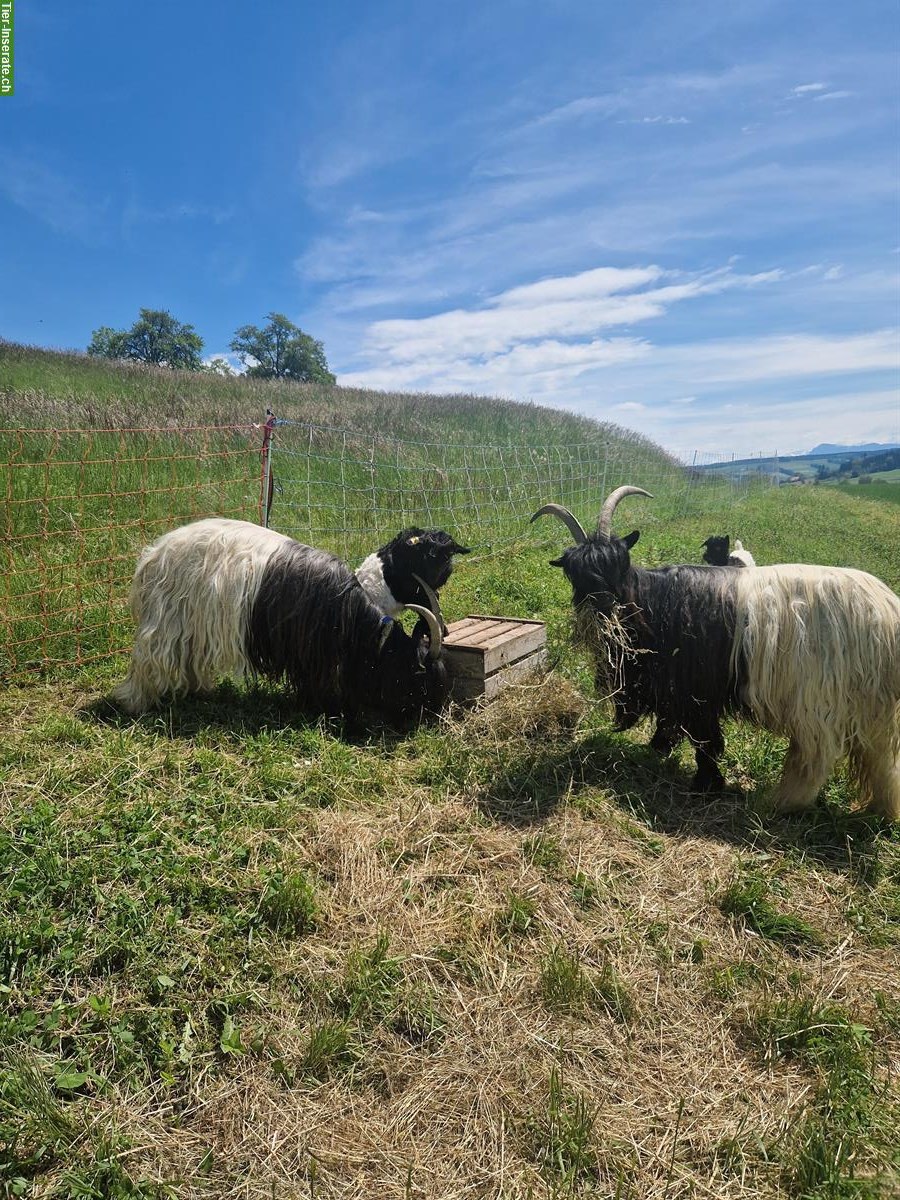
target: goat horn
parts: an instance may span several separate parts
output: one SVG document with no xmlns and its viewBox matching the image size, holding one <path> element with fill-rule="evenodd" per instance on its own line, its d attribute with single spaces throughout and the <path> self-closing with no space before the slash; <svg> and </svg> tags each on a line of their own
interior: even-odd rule
<svg viewBox="0 0 900 1200">
<path fill-rule="evenodd" d="M 424 579 L 415 573 L 412 573 L 412 577 L 419 585 L 428 599 L 431 610 L 438 619 L 440 623 L 443 633 L 446 633 L 447 627 L 441 610 L 439 598 L 437 594 Z"/>
<path fill-rule="evenodd" d="M 418 605 L 409 604 L 404 607 L 414 612 L 427 622 L 430 633 L 429 657 L 433 660 L 437 660 L 441 654 L 442 646 L 442 636 L 440 624 L 437 617 L 430 610 Z"/>
<path fill-rule="evenodd" d="M 597 533 L 610 534 L 612 516 L 618 504 L 626 495 L 640 495 L 653 498 L 650 493 L 641 488 L 628 485 L 624 485 L 617 488 L 610 494 L 604 503 L 598 519 Z"/>
<path fill-rule="evenodd" d="M 540 508 L 530 519 L 530 524 L 543 515 L 553 515 L 560 519 L 567 527 L 575 539 L 577 544 L 583 544 L 588 538 L 578 519 L 566 508 L 558 504 L 550 503 Z"/>
</svg>

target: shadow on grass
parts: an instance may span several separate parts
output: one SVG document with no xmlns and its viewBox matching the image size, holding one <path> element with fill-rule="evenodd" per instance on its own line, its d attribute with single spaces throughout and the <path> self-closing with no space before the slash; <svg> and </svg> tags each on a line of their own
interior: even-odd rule
<svg viewBox="0 0 900 1200">
<path fill-rule="evenodd" d="M 375 722 L 367 724 L 326 716 L 302 705 L 287 692 L 261 684 L 242 687 L 227 681 L 218 685 L 212 693 L 184 697 L 138 717 L 128 714 L 104 695 L 77 710 L 82 719 L 118 729 L 137 728 L 173 739 L 190 740 L 213 729 L 227 740 L 236 744 L 247 738 L 270 732 L 289 730 L 329 736 L 353 744 L 368 746 L 395 745 L 409 736 L 410 730 L 401 730 Z"/>
<path fill-rule="evenodd" d="M 563 802 L 572 802 L 589 814 L 596 803 L 590 793 L 602 790 L 604 801 L 612 804 L 653 831 L 675 837 L 708 838 L 755 851 L 776 850 L 813 860 L 828 869 L 866 879 L 873 866 L 878 836 L 886 827 L 880 818 L 853 812 L 822 801 L 806 813 L 784 816 L 761 813 L 755 808 L 754 795 L 734 786 L 703 794 L 690 791 L 691 774 L 674 759 L 663 760 L 647 746 L 638 744 L 611 731 L 597 730 L 578 743 L 556 744 L 534 750 L 483 787 L 477 797 L 477 805 L 487 817 L 523 829 L 545 819 Z"/>
<path fill-rule="evenodd" d="M 573 803 L 589 816 L 610 803 L 654 832 L 674 837 L 708 838 L 755 851 L 776 850 L 812 860 L 834 872 L 851 873 L 865 882 L 875 870 L 881 821 L 826 802 L 795 816 L 766 815 L 757 811 L 754 795 L 735 787 L 702 794 L 690 791 L 690 774 L 674 757 L 664 761 L 648 747 L 601 726 L 579 739 L 573 728 L 536 726 L 517 744 L 522 748 L 496 762 L 484 762 L 476 742 L 468 751 L 490 780 L 474 787 L 475 806 L 488 818 L 523 830 L 543 821 L 562 803 Z M 104 696 L 78 710 L 82 718 L 117 729 L 139 728 L 157 736 L 189 740 L 213 731 L 234 747 L 250 737 L 287 730 L 335 739 L 388 755 L 414 732 L 377 725 L 363 727 L 303 710 L 287 692 L 263 685 L 243 687 L 225 681 L 208 696 L 188 698 L 138 718 L 127 715 Z"/>
</svg>

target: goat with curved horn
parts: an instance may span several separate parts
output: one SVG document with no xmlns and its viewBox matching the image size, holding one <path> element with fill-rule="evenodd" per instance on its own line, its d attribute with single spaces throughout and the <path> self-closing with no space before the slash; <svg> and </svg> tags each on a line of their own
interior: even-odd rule
<svg viewBox="0 0 900 1200">
<path fill-rule="evenodd" d="M 420 618 L 411 636 L 372 598 L 363 581 L 335 556 L 248 522 L 212 517 L 169 531 L 141 553 L 131 590 L 131 609 L 138 625 L 128 677 L 113 691 L 114 700 L 132 714 L 142 713 L 166 697 L 212 689 L 220 676 L 255 674 L 286 682 L 304 709 L 359 722 L 384 721 L 402 726 L 441 709 L 450 693 L 439 617 L 426 607 L 408 605 Z"/>
<path fill-rule="evenodd" d="M 443 640 L 440 619 L 431 611 L 423 606 L 408 604 L 405 608 L 415 613 L 426 622 L 430 633 L 429 658 L 434 661 L 439 660 L 442 650 L 442 644 Z"/>
<path fill-rule="evenodd" d="M 535 512 L 530 519 L 530 524 L 543 515 L 554 515 L 565 524 L 573 536 L 577 544 L 581 545 L 587 540 L 587 536 L 579 521 L 569 510 L 562 506 L 554 503 L 548 503 Z"/>
<path fill-rule="evenodd" d="M 447 634 L 447 626 L 442 613 L 438 594 L 427 582 L 424 578 L 413 571 L 412 577 L 421 588 L 428 600 L 431 612 L 437 617 L 443 635 Z M 406 605 L 407 609 L 414 606 Z"/>
<path fill-rule="evenodd" d="M 597 532 L 608 535 L 611 530 L 612 517 L 619 502 L 628 495 L 641 495 L 649 498 L 653 498 L 651 493 L 639 487 L 624 485 L 615 489 L 608 497 L 604 503 L 599 516 L 597 526 Z"/>
</svg>

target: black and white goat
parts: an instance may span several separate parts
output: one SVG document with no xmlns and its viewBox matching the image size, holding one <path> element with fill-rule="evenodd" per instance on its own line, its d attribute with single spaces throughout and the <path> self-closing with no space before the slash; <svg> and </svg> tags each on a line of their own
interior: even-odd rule
<svg viewBox="0 0 900 1200">
<path fill-rule="evenodd" d="M 113 691 L 113 699 L 131 714 L 143 712 L 165 697 L 211 689 L 220 676 L 256 673 L 289 683 L 303 706 L 328 714 L 363 720 L 375 716 L 399 724 L 442 707 L 449 690 L 439 618 L 429 608 L 407 603 L 420 617 L 411 636 L 370 598 L 360 581 L 342 561 L 330 553 L 303 545 L 284 535 L 247 522 L 216 518 L 199 521 L 168 532 L 141 552 L 130 595 L 131 612 L 138 625 L 128 677 Z"/>
<path fill-rule="evenodd" d="M 774 802 L 782 812 L 810 807 L 838 760 L 846 754 L 862 800 L 870 810 L 900 821 L 900 598 L 881 581 L 859 570 L 797 564 L 778 565 L 745 570 L 695 565 L 643 569 L 632 566 L 629 552 L 639 538 L 637 530 L 620 539 L 610 532 L 615 505 L 628 494 L 649 495 L 640 488 L 620 487 L 604 502 L 596 532 L 587 535 L 571 512 L 557 505 L 545 505 L 531 520 L 547 512 L 562 519 L 577 541 L 550 565 L 561 567 L 572 585 L 579 627 L 596 654 L 598 687 L 613 690 L 618 729 L 630 728 L 643 714 L 658 717 L 652 747 L 667 754 L 685 734 L 695 747 L 697 769 L 693 784 L 699 791 L 715 787 L 723 780 L 717 763 L 724 747 L 720 721 L 727 712 L 743 715 L 790 741 Z"/>
<path fill-rule="evenodd" d="M 436 595 L 452 574 L 454 554 L 470 554 L 470 548 L 460 545 L 444 530 L 429 530 L 413 527 L 401 532 L 383 547 L 367 556 L 356 571 L 356 575 L 372 602 L 388 616 L 396 617 L 412 603 L 428 607 L 440 617 L 440 610 Z"/>
<path fill-rule="evenodd" d="M 734 548 L 730 548 L 730 539 L 729 535 L 709 537 L 702 545 L 704 549 L 703 561 L 710 565 L 723 566 L 753 567 L 757 564 L 752 554 L 744 548 L 740 539 L 735 539 Z"/>
</svg>

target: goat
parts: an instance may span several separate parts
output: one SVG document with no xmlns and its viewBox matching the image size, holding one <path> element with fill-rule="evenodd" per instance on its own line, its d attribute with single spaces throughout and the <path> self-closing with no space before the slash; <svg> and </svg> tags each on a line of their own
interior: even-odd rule
<svg viewBox="0 0 900 1200">
<path fill-rule="evenodd" d="M 440 619 L 445 632 L 436 593 L 448 581 L 453 568 L 452 555 L 470 553 L 470 548 L 460 545 L 444 530 L 428 530 L 412 527 L 401 532 L 387 544 L 365 558 L 356 571 L 356 575 L 372 602 L 388 616 L 396 617 L 411 603 L 428 606 Z"/>
<path fill-rule="evenodd" d="M 730 545 L 730 539 L 728 534 L 720 537 L 714 536 L 709 537 L 702 545 L 705 550 L 703 557 L 703 561 L 710 565 L 723 566 L 752 567 L 757 565 L 750 551 L 744 549 L 741 540 L 736 539 L 733 549 L 729 549 Z"/>
<path fill-rule="evenodd" d="M 449 692 L 439 616 L 415 604 L 406 605 L 420 617 L 411 636 L 370 599 L 361 583 L 338 557 L 248 522 L 213 517 L 172 530 L 144 549 L 137 564 L 130 595 L 131 612 L 138 626 L 128 676 L 114 690 L 113 699 L 131 714 L 141 713 L 165 697 L 211 689 L 219 676 L 259 673 L 275 680 L 285 679 L 305 707 L 355 720 L 375 714 L 397 724 L 441 707 Z"/>
<path fill-rule="evenodd" d="M 790 812 L 811 806 L 838 759 L 848 754 L 851 774 L 868 809 L 900 821 L 900 598 L 882 582 L 861 570 L 790 563 L 741 571 L 717 566 L 681 565 L 647 569 L 632 566 L 629 553 L 640 536 L 637 530 L 620 539 L 610 532 L 613 512 L 624 495 L 650 493 L 628 486 L 615 489 L 603 505 L 595 534 L 587 535 L 571 512 L 557 505 L 545 505 L 532 518 L 551 513 L 565 522 L 577 543 L 550 564 L 563 570 L 572 586 L 579 627 L 595 652 L 598 688 L 619 687 L 613 698 L 618 729 L 630 728 L 643 715 L 656 715 L 658 723 L 651 745 L 665 755 L 685 734 L 694 745 L 697 770 L 692 784 L 697 791 L 715 788 L 723 783 L 718 761 L 725 747 L 720 722 L 727 712 L 749 718 L 762 727 L 788 738 L 790 744 L 773 800 L 777 810 Z"/>
</svg>

